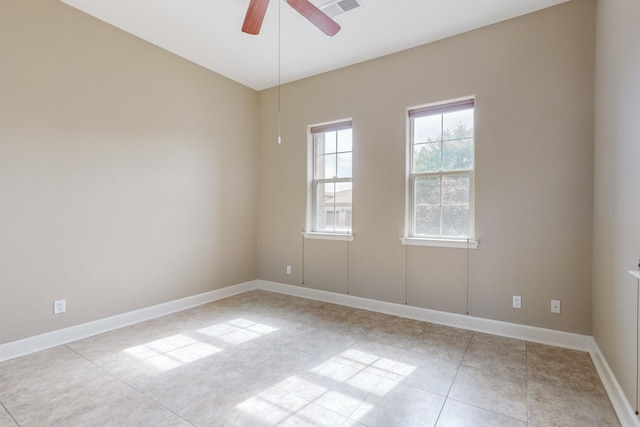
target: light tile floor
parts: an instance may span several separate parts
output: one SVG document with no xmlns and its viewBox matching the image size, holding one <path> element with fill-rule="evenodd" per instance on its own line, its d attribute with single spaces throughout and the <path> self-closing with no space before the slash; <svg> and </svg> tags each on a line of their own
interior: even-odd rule
<svg viewBox="0 0 640 427">
<path fill-rule="evenodd" d="M 13 426 L 314 426 L 610 426 L 619 425 L 588 353 L 504 338 L 315 301 L 261 291 L 254 291 L 0 364 L 0 427 Z"/>
</svg>

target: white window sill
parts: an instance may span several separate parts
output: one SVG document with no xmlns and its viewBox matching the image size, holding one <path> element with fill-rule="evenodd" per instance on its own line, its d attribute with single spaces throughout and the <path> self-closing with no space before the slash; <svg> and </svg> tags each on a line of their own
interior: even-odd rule
<svg viewBox="0 0 640 427">
<path fill-rule="evenodd" d="M 338 233 L 333 233 L 311 232 L 302 232 L 304 238 L 311 239 L 333 240 L 342 241 L 353 241 L 354 237 L 354 234 Z"/>
<path fill-rule="evenodd" d="M 479 242 L 475 240 L 456 240 L 440 239 L 418 238 L 399 238 L 404 245 L 413 246 L 443 247 L 452 248 L 475 249 L 479 246 Z"/>
</svg>

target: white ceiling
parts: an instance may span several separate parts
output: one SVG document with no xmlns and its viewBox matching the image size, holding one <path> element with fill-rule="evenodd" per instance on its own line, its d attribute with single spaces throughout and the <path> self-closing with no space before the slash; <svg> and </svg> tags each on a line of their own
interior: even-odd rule
<svg viewBox="0 0 640 427">
<path fill-rule="evenodd" d="M 281 82 L 285 83 L 386 55 L 562 3 L 568 0 L 362 0 L 363 6 L 337 16 L 333 19 L 343 27 L 335 37 L 326 36 L 296 12 L 283 0 L 271 0 L 260 34 L 256 36 L 244 34 L 241 29 L 249 0 L 60 0 L 65 3 L 180 56 L 251 88 L 261 90 L 278 84 L 278 22 L 280 13 L 280 68 Z M 329 0 L 311 0 L 318 7 Z"/>
</svg>

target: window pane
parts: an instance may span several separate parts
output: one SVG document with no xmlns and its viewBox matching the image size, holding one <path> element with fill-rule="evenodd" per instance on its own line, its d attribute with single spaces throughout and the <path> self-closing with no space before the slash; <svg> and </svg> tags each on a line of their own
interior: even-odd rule
<svg viewBox="0 0 640 427">
<path fill-rule="evenodd" d="M 473 139 L 469 138 L 468 139 L 456 140 L 452 140 L 443 142 L 443 170 L 452 170 L 473 169 Z"/>
<path fill-rule="evenodd" d="M 336 165 L 336 158 L 337 160 L 336 154 L 329 154 L 324 156 L 325 157 L 324 164 L 324 175 L 320 178 L 333 178 L 337 176 Z"/>
<path fill-rule="evenodd" d="M 324 183 L 319 186 L 321 189 L 324 198 L 318 198 L 318 203 L 321 205 L 333 205 L 335 198 L 335 183 Z"/>
<path fill-rule="evenodd" d="M 415 179 L 415 233 L 421 235 L 440 235 L 441 191 L 441 177 L 424 177 Z"/>
<path fill-rule="evenodd" d="M 348 178 L 352 177 L 352 152 L 344 153 L 337 154 L 337 176 L 341 178 Z"/>
<path fill-rule="evenodd" d="M 333 229 L 335 227 L 336 221 L 339 221 L 339 212 L 333 210 L 329 209 L 327 209 L 325 214 L 326 220 L 326 226 Z"/>
<path fill-rule="evenodd" d="M 311 215 L 313 231 L 328 232 L 349 232 L 351 228 L 351 221 L 352 215 L 351 208 L 352 186 L 351 182 L 334 182 L 347 179 L 351 180 L 353 172 L 352 161 L 352 128 L 333 130 L 316 128 L 312 130 L 315 156 L 313 164 L 313 179 L 325 181 L 321 183 L 316 182 L 313 189 L 314 195 Z M 348 126 L 348 123 L 343 123 L 339 127 Z"/>
<path fill-rule="evenodd" d="M 456 101 L 449 104 L 442 104 L 438 106 L 413 110 L 409 114 L 411 138 L 410 156 L 412 155 L 409 182 L 413 185 L 411 197 L 412 203 L 410 215 L 412 222 L 409 226 L 411 232 L 418 236 L 425 237 L 459 238 L 468 236 L 470 231 L 471 213 L 473 209 L 471 205 L 471 182 L 474 165 L 474 113 L 473 102 L 460 102 Z"/>
<path fill-rule="evenodd" d="M 415 234 L 420 235 L 440 235 L 440 206 L 416 206 L 415 230 Z"/>
<path fill-rule="evenodd" d="M 443 114 L 443 137 L 445 140 L 450 139 L 460 139 L 473 137 L 473 129 L 474 125 L 473 118 L 474 109 L 471 109 Z"/>
<path fill-rule="evenodd" d="M 469 206 L 443 206 L 443 226 L 442 235 L 450 237 L 457 236 L 468 236 L 469 232 Z"/>
<path fill-rule="evenodd" d="M 339 123 L 335 126 L 328 125 L 311 128 L 314 146 L 313 179 L 325 181 L 321 183 L 315 182 L 313 190 L 312 222 L 312 230 L 331 233 L 338 232 L 349 232 L 351 228 L 351 182 L 338 182 L 346 179 L 351 180 L 353 173 L 353 155 L 352 130 L 349 122 Z"/>
<path fill-rule="evenodd" d="M 316 231 L 341 232 L 347 232 L 351 230 L 352 208 L 352 182 L 342 182 L 340 183 L 325 183 L 317 185 L 316 202 Z"/>
<path fill-rule="evenodd" d="M 343 129 L 345 130 L 338 131 L 337 134 L 338 139 L 337 146 L 337 152 L 343 152 L 352 151 L 352 129 Z"/>
<path fill-rule="evenodd" d="M 414 145 L 413 172 L 417 173 L 426 172 L 431 172 L 440 170 L 442 161 L 441 156 L 441 142 L 431 142 L 433 143 L 419 144 Z"/>
<path fill-rule="evenodd" d="M 427 178 L 424 177 L 415 179 L 415 203 L 417 206 L 436 205 L 440 205 L 441 201 L 441 184 L 440 186 L 441 178 L 439 177 L 431 177 Z"/>
<path fill-rule="evenodd" d="M 314 172 L 314 178 L 319 179 L 320 179 L 324 178 L 325 162 L 325 156 L 323 155 L 317 155 L 315 159 Z"/>
<path fill-rule="evenodd" d="M 335 198 L 335 183 L 325 183 L 317 185 L 316 191 L 316 229 L 321 230 L 333 229 L 333 214 L 328 214 L 334 211 L 334 206 L 333 202 Z"/>
<path fill-rule="evenodd" d="M 420 143 L 438 141 L 442 138 L 442 115 L 432 115 L 434 116 L 417 117 L 413 119 L 413 143 Z"/>
<path fill-rule="evenodd" d="M 330 155 L 320 155 L 316 156 L 315 174 L 315 178 L 319 179 L 332 178 L 336 177 L 336 157 L 335 153 Z"/>
<path fill-rule="evenodd" d="M 336 213 L 335 230 L 345 232 L 351 230 L 352 195 L 352 183 L 350 182 L 335 183 L 334 209 Z"/>
<path fill-rule="evenodd" d="M 352 182 L 339 182 L 335 184 L 335 189 L 337 196 L 337 201 L 346 202 L 351 203 L 351 198 Z M 344 196 L 340 196 L 341 193 Z"/>
<path fill-rule="evenodd" d="M 325 138 L 324 145 L 324 152 L 322 153 L 335 153 L 336 151 L 336 132 L 332 131 L 334 132 L 328 132 L 323 134 Z"/>
<path fill-rule="evenodd" d="M 315 155 L 318 156 L 325 154 L 325 134 L 321 133 L 319 134 L 315 134 L 313 135 L 314 141 L 314 145 Z"/>
<path fill-rule="evenodd" d="M 470 181 L 469 176 L 444 176 L 442 182 L 442 201 L 443 205 L 468 206 L 469 202 L 469 183 Z"/>
</svg>

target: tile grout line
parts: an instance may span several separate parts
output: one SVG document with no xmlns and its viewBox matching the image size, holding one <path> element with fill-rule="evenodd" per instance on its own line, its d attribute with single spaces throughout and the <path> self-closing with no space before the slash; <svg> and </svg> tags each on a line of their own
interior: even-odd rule
<svg viewBox="0 0 640 427">
<path fill-rule="evenodd" d="M 478 409 L 485 412 L 489 412 L 496 415 L 500 417 L 508 418 L 517 422 L 526 424 L 530 427 L 536 427 L 536 426 L 532 424 L 517 418 L 502 413 L 496 412 L 492 410 L 470 403 L 451 398 L 447 398 L 447 400 L 449 400 L 468 406 Z"/>
<path fill-rule="evenodd" d="M 286 417 L 279 421 L 276 425 L 280 425 L 295 416 L 301 411 L 311 405 L 315 405 L 320 407 L 339 416 L 346 418 L 345 422 L 350 419 L 350 418 L 336 412 L 330 409 L 324 407 L 313 402 L 299 397 L 292 394 L 285 390 L 279 389 L 282 391 L 293 396 L 305 401 L 305 404 L 294 412 L 290 412 Z M 271 387 L 277 387 L 276 385 Z"/>
<path fill-rule="evenodd" d="M 380 378 L 377 382 L 375 386 L 368 392 L 362 401 L 358 404 L 354 410 L 350 415 L 351 416 L 346 417 L 348 421 L 349 420 L 359 423 L 364 424 L 360 422 L 360 420 L 353 419 L 352 417 L 370 396 L 375 388 L 379 385 L 383 378 Z M 360 338 L 353 344 L 348 348 L 351 348 L 357 344 L 357 343 L 362 341 L 367 342 Z M 387 322 L 386 321 L 386 320 L 382 322 L 383 323 Z M 370 366 L 370 363 L 369 365 L 366 366 Z"/>
<path fill-rule="evenodd" d="M 290 418 L 294 416 L 299 412 L 310 405 L 316 405 L 322 407 L 322 408 L 340 416 L 345 416 L 332 410 L 316 404 L 314 401 L 310 401 L 306 399 L 293 394 L 287 390 L 280 387 L 276 384 L 272 384 L 262 379 L 257 379 L 258 382 L 262 383 L 266 386 L 270 388 L 276 388 L 288 395 L 290 395 L 302 400 L 305 401 L 305 405 L 299 409 L 294 412 L 290 412 L 286 417 L 279 421 L 276 425 L 280 425 L 281 424 Z M 254 378 L 250 375 L 246 374 L 246 373 L 236 369 L 231 370 L 237 373 L 241 376 L 247 378 Z M 189 424 L 194 426 L 196 425 L 186 420 L 179 415 L 174 412 L 175 415 Z M 200 399 L 195 402 L 188 404 L 185 409 L 191 407 L 203 399 Z M 305 352 L 297 350 L 299 353 L 306 353 Z"/>
<path fill-rule="evenodd" d="M 8 415 L 14 422 L 18 427 L 20 427 L 20 425 L 8 409 L 4 404 L 4 403 L 0 401 L 0 407 L 2 407 Z"/>
<path fill-rule="evenodd" d="M 99 365 L 92 360 L 80 353 L 74 349 L 68 346 L 68 344 L 64 344 L 63 346 L 75 354 L 88 362 L 100 370 L 121 383 L 125 385 L 132 390 L 136 392 L 158 405 L 168 411 L 175 416 L 186 422 L 191 425 L 194 425 L 175 412 L 148 395 L 123 379 L 105 369 L 105 368 Z M 171 417 L 169 416 L 165 417 L 160 422 L 167 420 Z"/>
<path fill-rule="evenodd" d="M 459 362 L 456 374 L 453 379 L 446 394 L 444 402 L 439 412 L 435 422 L 434 426 L 437 426 L 445 406 L 447 402 L 450 398 L 449 395 L 462 366 L 465 357 L 469 349 L 472 340 L 476 333 L 477 332 L 473 332 L 468 342 L 463 355 Z M 451 399 L 454 400 L 456 399 Z"/>
<path fill-rule="evenodd" d="M 278 386 L 278 384 L 271 385 L 271 384 L 258 378 L 258 381 L 263 383 L 271 388 L 276 388 L 285 393 L 292 396 L 305 401 L 305 405 L 301 408 L 290 414 L 282 420 L 276 424 L 279 425 L 295 415 L 302 410 L 310 405 L 315 405 L 319 407 L 332 413 L 345 418 L 345 422 L 351 419 L 350 417 L 339 413 L 334 410 L 321 405 L 315 402 L 320 396 L 317 397 L 312 400 L 308 400 L 299 396 L 295 395 L 287 390 Z M 248 378 L 252 378 L 251 376 L 237 370 L 233 370 L 242 376 Z M 324 392 L 321 396 L 325 396 Z M 187 407 L 193 406 L 192 404 Z"/>
<path fill-rule="evenodd" d="M 442 406 L 436 418 L 434 426 L 436 426 L 439 420 L 443 410 L 446 403 L 449 398 L 449 394 L 451 390 L 462 365 L 462 363 L 471 343 L 471 341 L 476 332 L 471 330 L 472 334 L 468 341 L 463 355 L 458 364 L 458 367 L 456 371 L 456 374 L 444 397 L 444 401 Z M 426 325 L 419 331 L 421 332 L 412 339 L 408 347 L 402 349 L 406 352 L 412 352 L 411 348 L 413 344 L 417 341 L 420 335 L 429 329 L 430 322 L 422 321 Z M 437 335 L 451 336 L 448 334 L 436 331 L 431 331 Z M 440 359 L 450 361 L 450 359 L 438 356 L 430 356 Z M 381 323 L 385 324 L 390 320 L 387 319 Z"/>
<path fill-rule="evenodd" d="M 451 398 L 449 394 L 458 375 L 461 368 L 462 368 L 464 359 L 469 349 L 473 337 L 478 333 L 474 331 L 468 343 L 463 356 L 458 366 L 458 369 L 445 398 L 445 403 L 450 400 L 466 405 L 485 411 L 490 412 L 496 415 L 509 418 L 515 420 L 519 422 L 523 422 L 532 427 L 536 427 L 529 422 L 528 411 L 528 398 L 525 399 L 525 403 L 527 407 L 526 421 L 501 413 L 479 406 L 466 402 Z M 528 353 L 526 345 L 528 345 L 528 341 L 524 341 L 525 343 L 525 383 L 528 391 L 527 367 L 526 360 L 527 362 Z M 436 422 L 436 426 L 441 414 L 444 404 Z"/>
</svg>

